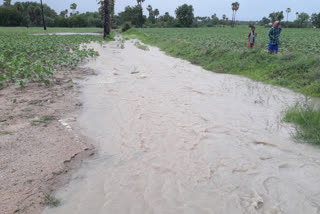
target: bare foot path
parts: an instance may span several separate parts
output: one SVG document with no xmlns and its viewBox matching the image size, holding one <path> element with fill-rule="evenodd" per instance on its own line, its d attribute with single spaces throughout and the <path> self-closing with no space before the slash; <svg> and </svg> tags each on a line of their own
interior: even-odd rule
<svg viewBox="0 0 320 214">
<path fill-rule="evenodd" d="M 297 213 L 320 214 L 320 149 L 309 145 L 296 143 L 291 139 L 292 126 L 281 122 L 283 111 L 289 106 L 300 100 L 300 96 L 288 90 L 259 83 L 237 76 L 212 73 L 185 61 L 168 56 L 153 47 L 146 51 L 137 48 L 134 41 L 126 41 L 123 48 L 119 42 L 111 42 L 102 47 L 97 44 L 92 46 L 100 52 L 100 57 L 85 66 L 95 70 L 98 74 L 85 83 L 82 96 L 84 103 L 82 114 L 79 120 L 88 136 L 97 142 L 99 154 L 74 176 L 73 181 L 56 195 L 62 202 L 62 206 L 45 210 L 45 214 L 89 214 L 111 213 L 116 214 L 209 214 L 266 213 L 270 214 L 285 213 L 292 214 Z"/>
</svg>

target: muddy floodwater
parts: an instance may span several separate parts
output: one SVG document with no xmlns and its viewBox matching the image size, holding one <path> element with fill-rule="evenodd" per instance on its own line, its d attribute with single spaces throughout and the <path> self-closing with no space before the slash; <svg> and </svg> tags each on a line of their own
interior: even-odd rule
<svg viewBox="0 0 320 214">
<path fill-rule="evenodd" d="M 79 122 L 82 126 L 85 134 L 97 143 L 98 154 L 84 164 L 83 168 L 74 175 L 72 182 L 63 189 L 57 192 L 56 197 L 62 200 L 62 205 L 56 208 L 46 208 L 44 214 L 181 214 L 248 214 L 255 213 L 278 214 L 320 214 L 320 149 L 311 145 L 296 143 L 291 136 L 294 131 L 292 125 L 281 122 L 284 111 L 298 101 L 304 100 L 304 97 L 289 90 L 259 83 L 240 76 L 213 73 L 185 61 L 168 56 L 153 46 L 149 51 L 140 50 L 134 45 L 135 41 L 127 41 L 122 44 L 118 42 L 111 42 L 103 46 L 91 44 L 101 54 L 98 58 L 89 62 L 85 66 L 94 69 L 98 75 L 89 78 L 84 84 L 82 92 L 83 108 Z"/>
</svg>

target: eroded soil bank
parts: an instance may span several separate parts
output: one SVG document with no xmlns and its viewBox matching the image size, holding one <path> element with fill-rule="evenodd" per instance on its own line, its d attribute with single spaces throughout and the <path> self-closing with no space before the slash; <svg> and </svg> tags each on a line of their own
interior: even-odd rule
<svg viewBox="0 0 320 214">
<path fill-rule="evenodd" d="M 77 125 L 76 120 L 80 106 L 82 105 L 77 98 L 80 86 L 77 82 L 89 75 L 93 74 L 92 70 L 86 69 L 76 69 L 76 70 L 60 72 L 53 77 L 49 86 L 39 86 L 38 83 L 31 83 L 24 87 L 11 86 L 7 88 L 0 90 L 0 214 L 10 214 L 14 213 L 33 214 L 41 213 L 45 204 L 45 197 L 51 195 L 53 191 L 67 183 L 73 170 L 77 168 L 81 165 L 81 160 L 93 153 L 93 147 L 89 144 L 89 140 L 81 134 L 81 130 Z"/>
<path fill-rule="evenodd" d="M 84 105 L 79 121 L 87 136 L 98 142 L 99 154 L 92 160 L 86 162 L 86 166 L 74 175 L 71 183 L 55 195 L 62 200 L 62 206 L 45 210 L 45 214 L 83 214 L 92 213 L 139 214 L 216 213 L 226 214 L 233 213 L 289 213 L 299 213 L 318 214 L 320 210 L 320 148 L 294 142 L 290 134 L 294 131 L 290 125 L 281 122 L 284 110 L 304 98 L 286 89 L 255 82 L 239 76 L 212 73 L 182 60 L 167 56 L 156 48 L 150 46 L 149 51 L 139 50 L 133 41 L 128 41 L 122 44 L 118 42 L 111 42 L 104 47 L 93 45 L 101 56 L 85 65 L 99 74 L 87 81 L 82 94 Z"/>
</svg>

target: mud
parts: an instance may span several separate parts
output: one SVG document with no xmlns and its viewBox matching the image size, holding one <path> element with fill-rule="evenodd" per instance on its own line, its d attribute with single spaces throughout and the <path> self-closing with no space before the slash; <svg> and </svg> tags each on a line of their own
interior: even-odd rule
<svg viewBox="0 0 320 214">
<path fill-rule="evenodd" d="M 263 84 L 238 76 L 213 73 L 185 61 L 168 56 L 155 47 L 149 47 L 149 51 L 140 50 L 134 45 L 135 41 L 112 42 L 105 46 L 92 45 L 100 53 L 100 57 L 85 66 L 94 70 L 99 74 L 86 81 L 82 92 L 83 108 L 79 121 L 86 134 L 98 143 L 99 154 L 92 160 L 86 162 L 86 166 L 73 176 L 73 181 L 55 195 L 62 200 L 62 206 L 52 209 L 46 209 L 44 214 L 75 214 L 100 213 L 135 214 L 148 213 L 152 214 L 203 213 L 245 213 L 266 213 L 270 214 L 283 213 L 301 213 L 320 214 L 320 151 L 318 147 L 297 143 L 292 139 L 293 127 L 281 121 L 285 109 L 305 98 L 286 89 Z"/>
<path fill-rule="evenodd" d="M 47 195 L 51 195 L 57 189 L 68 183 L 70 176 L 81 164 L 81 160 L 89 156 L 93 153 L 93 148 L 88 139 L 82 135 L 81 130 L 77 125 L 76 120 L 81 104 L 77 98 L 80 86 L 77 82 L 79 78 L 82 79 L 94 73 L 90 70 L 86 69 L 75 69 L 77 70 L 60 71 L 52 78 L 50 86 L 40 85 L 37 83 L 29 83 L 26 87 L 12 86 L 0 90 L 0 214 L 7 214 L 17 213 L 28 214 L 33 214 L 42 213 L 45 205 L 43 200 Z"/>
</svg>

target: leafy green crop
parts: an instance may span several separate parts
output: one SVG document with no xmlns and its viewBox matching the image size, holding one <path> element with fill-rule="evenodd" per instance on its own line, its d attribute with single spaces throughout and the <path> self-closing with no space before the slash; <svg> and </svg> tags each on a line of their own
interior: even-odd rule
<svg viewBox="0 0 320 214">
<path fill-rule="evenodd" d="M 31 33 L 44 32 L 37 28 L 31 28 L 27 30 L 26 28 L 0 28 L 0 87 L 14 83 L 21 85 L 25 85 L 30 81 L 41 81 L 45 83 L 49 83 L 48 77 L 52 75 L 57 69 L 66 68 L 71 68 L 77 66 L 84 58 L 98 56 L 98 52 L 81 45 L 95 41 L 102 41 L 102 37 L 89 35 L 71 35 L 65 36 L 51 35 L 37 36 L 31 35 Z M 101 31 L 100 29 L 72 29 L 73 32 L 96 32 Z M 47 32 L 59 32 L 72 31 L 69 29 L 63 29 L 52 29 Z"/>
</svg>

